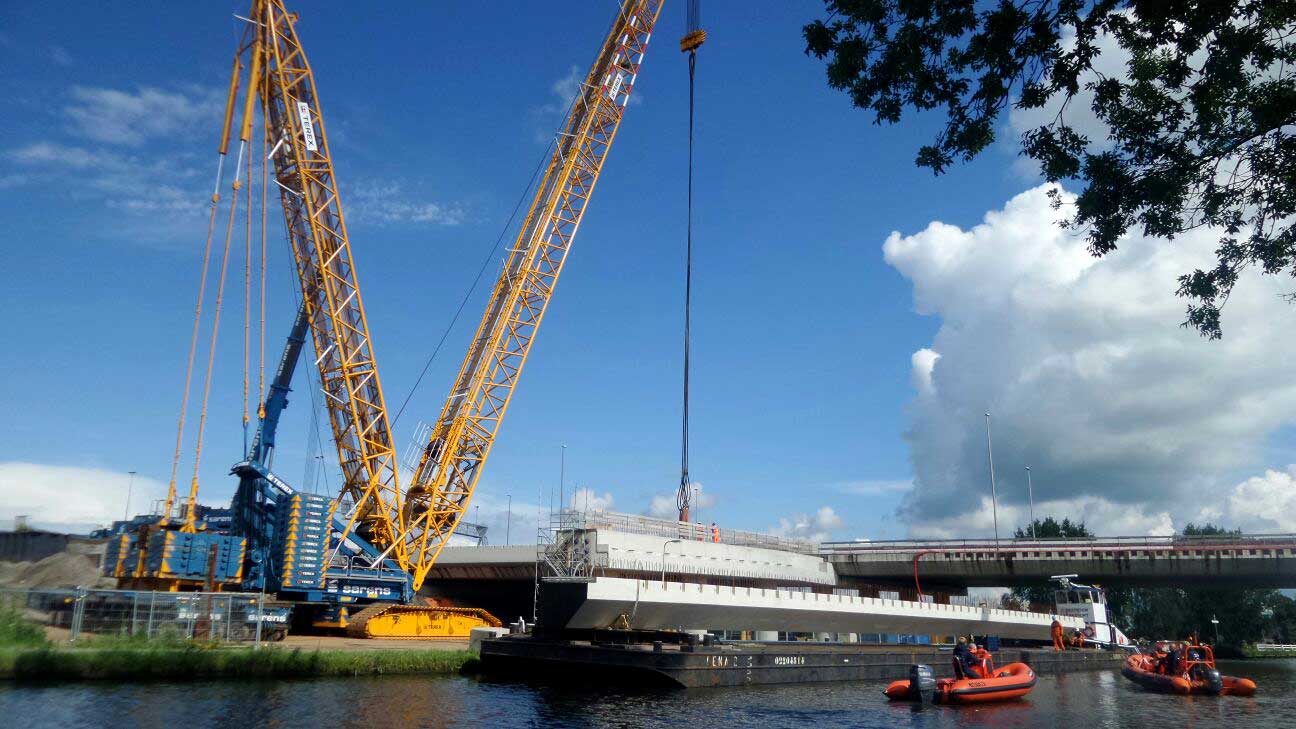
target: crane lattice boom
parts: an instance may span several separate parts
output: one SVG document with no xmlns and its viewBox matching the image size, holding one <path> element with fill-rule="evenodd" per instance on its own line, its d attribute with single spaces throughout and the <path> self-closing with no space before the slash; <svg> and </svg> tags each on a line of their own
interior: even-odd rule
<svg viewBox="0 0 1296 729">
<path fill-rule="evenodd" d="M 263 117 L 287 229 L 317 357 L 316 363 L 344 479 L 339 499 L 354 506 L 347 525 L 374 544 L 395 547 L 392 557 L 404 565 L 406 560 L 401 539 L 401 493 L 396 474 L 397 459 L 350 246 L 313 75 L 294 28 L 296 16 L 287 12 L 281 0 L 253 0 L 247 41 L 240 48 L 249 57 L 251 83 L 263 101 Z M 245 112 L 242 140 L 248 140 L 251 117 Z"/>
<path fill-rule="evenodd" d="M 469 351 L 415 471 L 414 480 L 405 495 L 405 544 L 416 591 L 464 514 L 494 440 L 621 121 L 663 0 L 625 0 L 572 106 L 534 200 L 494 289 Z"/>
</svg>

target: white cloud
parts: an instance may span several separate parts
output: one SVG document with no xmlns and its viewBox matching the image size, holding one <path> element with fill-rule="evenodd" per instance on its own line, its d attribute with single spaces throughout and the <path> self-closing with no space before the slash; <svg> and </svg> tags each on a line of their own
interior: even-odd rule
<svg viewBox="0 0 1296 729">
<path fill-rule="evenodd" d="M 673 492 L 653 495 L 646 515 L 666 519 L 674 519 L 678 517 L 677 492 Z M 691 502 L 691 506 L 694 511 L 706 510 L 715 506 L 716 498 L 706 491 L 700 482 L 692 482 L 695 489 L 694 497 Z"/>
<path fill-rule="evenodd" d="M 844 527 L 844 522 L 830 506 L 822 506 L 813 515 L 799 514 L 789 518 L 780 518 L 778 526 L 768 530 L 773 535 L 789 539 L 814 542 L 821 542 L 829 540 L 831 531 Z"/>
<path fill-rule="evenodd" d="M 196 184 L 197 171 L 177 157 L 159 158 L 149 161 L 110 150 L 95 149 L 44 141 L 30 144 L 11 151 L 6 155 L 31 171 L 22 180 L 43 179 L 78 195 L 96 198 L 107 207 L 134 214 L 136 223 L 151 223 L 145 228 L 156 228 L 157 236 L 145 233 L 145 237 L 173 237 L 195 232 L 209 203 L 207 195 Z"/>
<path fill-rule="evenodd" d="M 569 508 L 585 511 L 603 511 L 612 510 L 614 499 L 610 492 L 605 492 L 601 495 L 589 488 L 577 488 L 570 497 Z"/>
<path fill-rule="evenodd" d="M 1247 532 L 1257 533 L 1290 532 L 1296 531 L 1296 464 L 1292 464 L 1285 471 L 1269 469 L 1261 476 L 1252 477 L 1234 486 L 1223 503 L 1205 508 L 1198 515 L 1196 523 L 1209 523 L 1227 528 L 1240 528 Z"/>
<path fill-rule="evenodd" d="M 83 148 L 48 142 L 38 142 L 13 150 L 8 156 L 24 164 L 81 169 L 103 165 L 116 165 L 120 162 L 117 157 L 94 152 Z"/>
<path fill-rule="evenodd" d="M 11 524 L 16 516 L 26 516 L 33 527 L 81 532 L 121 519 L 126 512 L 126 498 L 132 477 L 127 473 L 96 468 L 74 467 L 10 461 L 0 463 L 0 523 Z M 163 482 L 137 475 L 131 490 L 131 515 L 147 512 L 155 500 L 165 498 L 166 486 Z"/>
<path fill-rule="evenodd" d="M 554 98 L 551 102 L 541 107 L 541 112 L 555 114 L 565 114 L 573 101 L 580 92 L 581 86 L 585 75 L 577 65 L 571 65 L 568 70 L 567 74 L 552 83 L 550 89 Z"/>
<path fill-rule="evenodd" d="M 1133 236 L 1123 241 L 1120 251 L 1098 260 L 1088 254 L 1083 237 L 1059 228 L 1044 185 L 1018 195 L 969 231 L 938 222 L 913 235 L 892 234 L 883 246 L 886 260 L 912 282 L 917 311 L 939 317 L 942 324 L 932 343 L 913 359 L 916 397 L 907 412 L 915 488 L 902 502 L 901 515 L 916 530 L 941 527 L 971 512 L 983 534 L 981 502 L 989 495 L 984 412 L 993 412 L 994 450 L 1001 508 L 1026 501 L 1025 466 L 1032 466 L 1037 516 L 1049 515 L 1042 503 L 1111 503 L 1119 508 L 1100 512 L 1103 519 L 1120 519 L 1126 511 L 1139 516 L 1119 522 L 1121 530 L 1161 528 L 1163 511 L 1179 523 L 1196 516 L 1189 506 L 1214 503 L 1239 470 L 1255 469 L 1265 437 L 1294 418 L 1296 399 L 1289 363 L 1296 360 L 1296 344 L 1290 336 L 1296 312 L 1278 299 L 1290 283 L 1277 277 L 1244 276 L 1226 307 L 1229 324 L 1224 341 L 1210 342 L 1179 326 L 1186 303 L 1173 295 L 1177 275 L 1209 263 L 1218 237 L 1213 230 L 1194 231 L 1170 243 Z M 1093 523 L 1099 532 L 1112 533 L 1116 526 Z"/>
<path fill-rule="evenodd" d="M 217 90 L 192 88 L 181 91 L 171 91 L 150 87 L 142 87 L 133 92 L 110 88 L 75 86 L 70 91 L 71 103 L 63 108 L 72 133 L 90 140 L 130 146 L 139 146 L 149 139 L 163 137 L 192 138 L 196 131 L 208 132 L 212 119 L 218 119 L 223 106 L 223 100 Z"/>
<path fill-rule="evenodd" d="M 350 195 L 351 220 L 379 224 L 420 223 L 453 226 L 462 224 L 465 212 L 458 206 L 411 199 L 405 192 L 402 186 L 393 182 L 379 183 L 363 183 L 356 186 Z"/>
<path fill-rule="evenodd" d="M 1039 520 L 1051 516 L 1058 520 L 1069 519 L 1075 523 L 1084 523 L 1089 531 L 1099 536 L 1167 536 L 1175 533 L 1175 526 L 1168 510 L 1150 511 L 1141 504 L 1119 504 L 1104 498 L 1088 496 L 1074 499 L 1057 499 L 1035 502 L 1035 515 Z M 980 496 L 975 506 L 956 514 L 913 522 L 910 527 L 910 537 L 928 539 L 993 538 L 996 512 L 988 495 Z M 1029 504 L 1007 503 L 1001 500 L 997 509 L 999 536 L 1004 539 L 1011 538 L 1018 527 L 1026 528 L 1030 522 Z"/>
<path fill-rule="evenodd" d="M 464 520 L 487 527 L 487 543 L 491 545 L 520 544 L 535 544 L 537 540 L 537 530 L 542 518 L 547 522 L 548 514 L 542 514 L 536 504 L 515 495 L 511 498 L 508 494 L 499 493 L 501 489 L 491 486 L 477 488 Z"/>
</svg>

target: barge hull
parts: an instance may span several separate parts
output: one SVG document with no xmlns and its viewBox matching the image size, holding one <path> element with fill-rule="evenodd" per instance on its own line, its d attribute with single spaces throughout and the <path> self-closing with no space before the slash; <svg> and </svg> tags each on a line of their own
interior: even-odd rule
<svg viewBox="0 0 1296 729">
<path fill-rule="evenodd" d="M 668 645 L 657 651 L 647 645 L 602 645 L 579 641 L 552 640 L 513 636 L 483 642 L 481 651 L 482 671 L 490 675 L 582 682 L 654 684 L 693 688 L 817 682 L 894 680 L 905 678 L 915 662 L 930 665 L 938 677 L 952 676 L 949 653 L 922 648 L 885 650 L 857 644 L 735 644 L 687 649 Z M 1115 652 L 1073 651 L 1058 653 L 1046 650 L 1007 649 L 995 655 L 998 663 L 1024 662 L 1039 674 L 1121 668 L 1123 655 Z"/>
</svg>

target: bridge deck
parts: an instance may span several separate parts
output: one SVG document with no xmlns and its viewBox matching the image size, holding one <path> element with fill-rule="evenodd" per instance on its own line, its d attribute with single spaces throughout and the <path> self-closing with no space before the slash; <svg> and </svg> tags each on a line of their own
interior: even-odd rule
<svg viewBox="0 0 1296 729">
<path fill-rule="evenodd" d="M 770 589 L 691 584 L 617 578 L 599 578 L 584 586 L 584 594 L 574 598 L 581 601 L 566 624 L 569 629 L 593 629 L 609 627 L 623 614 L 631 617 L 631 627 L 638 629 L 702 629 L 921 634 L 953 635 L 970 633 L 999 635 L 1003 637 L 1047 640 L 1053 615 L 998 609 Z M 1083 628 L 1083 620 L 1062 616 L 1061 621 L 1068 630 Z"/>
</svg>

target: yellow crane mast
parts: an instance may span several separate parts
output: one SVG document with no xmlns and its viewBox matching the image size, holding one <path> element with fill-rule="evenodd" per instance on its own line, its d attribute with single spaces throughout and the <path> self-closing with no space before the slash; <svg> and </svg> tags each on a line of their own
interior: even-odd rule
<svg viewBox="0 0 1296 729">
<path fill-rule="evenodd" d="M 404 512 L 398 519 L 406 528 L 404 539 L 415 591 L 420 587 L 466 510 L 492 446 L 621 121 L 661 8 L 662 0 L 624 0 L 571 108 L 535 197 L 499 277 L 460 371 L 432 431 L 405 496 Z"/>
</svg>

